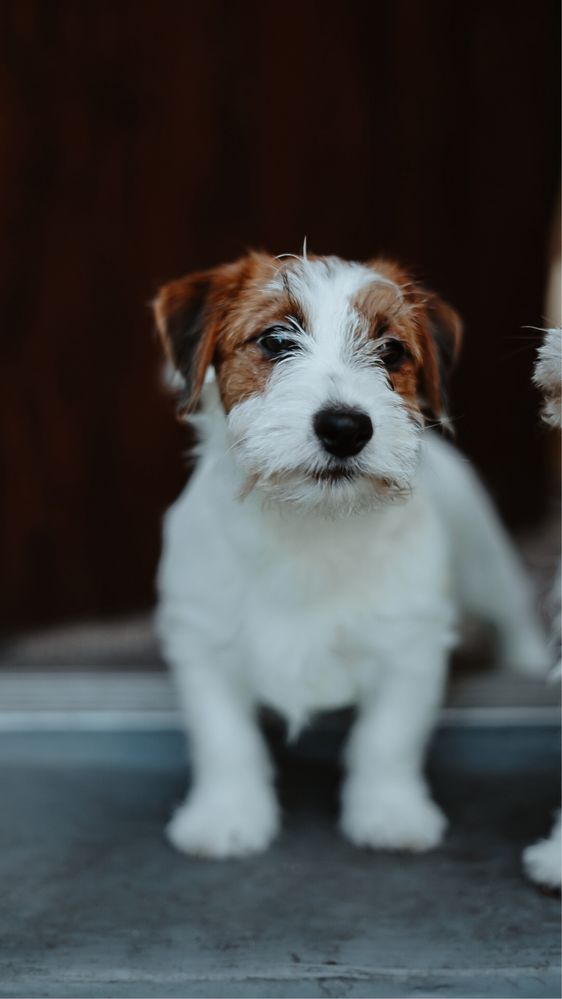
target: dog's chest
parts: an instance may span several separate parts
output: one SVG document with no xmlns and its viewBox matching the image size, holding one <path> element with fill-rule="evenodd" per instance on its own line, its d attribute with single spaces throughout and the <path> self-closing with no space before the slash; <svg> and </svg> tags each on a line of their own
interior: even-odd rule
<svg viewBox="0 0 562 999">
<path fill-rule="evenodd" d="M 252 571 L 246 579 L 242 614 L 246 667 L 258 699 L 275 708 L 297 723 L 312 711 L 346 706 L 357 702 L 368 688 L 372 688 L 395 647 L 397 634 L 404 630 L 404 614 L 415 619 L 420 593 L 427 602 L 429 590 L 436 591 L 434 578 L 428 588 L 415 580 L 422 566 L 414 545 L 398 543 L 392 529 L 375 539 L 368 531 L 346 532 L 331 525 L 325 536 L 285 535 L 277 547 L 264 543 Z"/>
<path fill-rule="evenodd" d="M 356 703 L 362 689 L 376 671 L 376 656 L 371 639 L 372 628 L 356 614 L 353 621 L 337 619 L 316 608 L 309 608 L 307 612 L 287 614 L 266 614 L 248 627 L 246 636 L 248 652 L 247 664 L 253 687 L 260 701 L 276 709 L 296 723 L 313 711 L 337 708 Z"/>
</svg>

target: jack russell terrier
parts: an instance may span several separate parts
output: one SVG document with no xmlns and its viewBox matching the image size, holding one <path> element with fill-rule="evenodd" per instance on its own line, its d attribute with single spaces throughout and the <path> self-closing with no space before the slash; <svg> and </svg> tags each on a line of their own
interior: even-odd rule
<svg viewBox="0 0 562 999">
<path fill-rule="evenodd" d="M 192 789 L 169 823 L 168 838 L 181 851 L 220 859 L 264 850 L 280 830 L 271 763 L 256 717 L 260 705 L 269 706 L 285 718 L 293 735 L 318 711 L 356 705 L 357 715 L 346 750 L 346 775 L 342 791 L 341 832 L 356 846 L 421 851 L 438 846 L 447 822 L 432 798 L 423 774 L 424 751 L 439 712 L 458 616 L 466 611 L 494 622 L 502 659 L 516 668 L 544 667 L 547 655 L 523 572 L 488 500 L 466 460 L 429 428 L 447 423 L 444 381 L 460 347 L 461 326 L 457 313 L 434 294 L 411 281 L 403 269 L 383 259 L 362 264 L 331 257 L 248 255 L 238 261 L 174 281 L 161 289 L 154 305 L 159 333 L 183 381 L 183 412 L 189 414 L 202 402 L 195 419 L 201 439 L 199 464 L 184 492 L 166 515 L 159 579 L 159 630 L 165 656 L 174 671 L 192 749 Z"/>
</svg>

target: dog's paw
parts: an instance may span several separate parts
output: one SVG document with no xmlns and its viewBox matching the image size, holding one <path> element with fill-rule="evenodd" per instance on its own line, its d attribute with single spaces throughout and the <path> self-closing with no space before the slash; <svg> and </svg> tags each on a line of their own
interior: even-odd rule
<svg viewBox="0 0 562 999">
<path fill-rule="evenodd" d="M 523 676 L 536 677 L 546 677 L 552 668 L 554 659 L 552 652 L 546 639 L 538 629 L 527 627 L 522 627 L 512 634 L 505 638 L 500 647 L 499 656 L 500 665 L 516 672 Z"/>
<path fill-rule="evenodd" d="M 525 849 L 523 853 L 523 866 L 528 877 L 536 884 L 542 887 L 554 890 L 561 888 L 561 873 L 560 834 L 556 835 L 554 833 L 548 838 L 541 840 Z"/>
<path fill-rule="evenodd" d="M 448 822 L 439 808 L 428 796 L 423 786 L 413 785 L 404 786 L 398 785 L 376 787 L 350 782 L 343 792 L 343 808 L 340 827 L 345 837 L 356 846 L 379 849 L 421 852 L 437 847 L 442 839 Z"/>
<path fill-rule="evenodd" d="M 166 835 L 171 844 L 180 851 L 198 856 L 219 859 L 241 857 L 266 850 L 279 829 L 279 811 L 273 792 L 268 788 L 247 790 L 234 795 L 230 789 L 223 794 L 215 791 L 211 793 L 198 791 L 189 796 L 187 801 L 177 809 L 166 828 Z"/>
</svg>

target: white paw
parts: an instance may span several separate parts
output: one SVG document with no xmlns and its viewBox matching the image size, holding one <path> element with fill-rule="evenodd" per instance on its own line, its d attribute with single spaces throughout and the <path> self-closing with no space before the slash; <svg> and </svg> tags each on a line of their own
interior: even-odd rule
<svg viewBox="0 0 562 999">
<path fill-rule="evenodd" d="M 260 788 L 198 790 L 192 793 L 184 804 L 176 810 L 166 828 L 166 835 L 173 846 L 182 852 L 199 856 L 220 859 L 244 856 L 265 850 L 274 838 L 279 828 L 279 812 L 273 791 L 268 787 Z"/>
<path fill-rule="evenodd" d="M 500 664 L 524 676 L 537 677 L 546 676 L 552 667 L 554 659 L 545 636 L 536 628 L 526 627 L 513 634 L 503 641 L 500 651 Z"/>
<path fill-rule="evenodd" d="M 548 838 L 541 840 L 525 849 L 523 853 L 523 866 L 528 877 L 537 884 L 550 889 L 559 889 L 561 885 L 561 868 L 562 862 L 561 851 L 560 828 L 558 825 Z"/>
<path fill-rule="evenodd" d="M 447 820 L 436 804 L 432 802 L 423 786 L 419 784 L 374 786 L 351 781 L 343 788 L 343 809 L 340 824 L 341 832 L 356 846 L 369 848 L 419 852 L 426 851 L 438 846 L 441 841 L 447 825 Z"/>
</svg>

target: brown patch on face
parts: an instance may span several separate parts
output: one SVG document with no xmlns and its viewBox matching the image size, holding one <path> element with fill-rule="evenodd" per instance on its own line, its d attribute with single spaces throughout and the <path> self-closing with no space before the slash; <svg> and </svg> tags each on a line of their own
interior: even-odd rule
<svg viewBox="0 0 562 999">
<path fill-rule="evenodd" d="M 295 307 L 286 288 L 266 290 L 267 285 L 282 271 L 286 271 L 290 265 L 282 265 L 268 254 L 252 253 L 231 264 L 222 266 L 175 281 L 161 289 L 154 305 L 158 328 L 168 354 L 186 381 L 186 397 L 182 412 L 191 412 L 197 404 L 207 368 L 212 362 L 215 366 L 219 391 L 226 411 L 250 396 L 263 391 L 272 371 L 272 365 L 253 338 L 272 325 L 286 325 L 286 315 L 295 315 Z"/>
<path fill-rule="evenodd" d="M 287 324 L 286 316 L 294 316 L 306 329 L 306 317 L 302 317 L 283 276 L 291 273 L 292 261 L 281 262 L 264 253 L 251 253 L 235 262 L 191 275 L 162 287 L 154 305 L 157 324 L 167 352 L 185 379 L 186 389 L 183 412 L 192 411 L 197 404 L 207 368 L 212 362 L 215 366 L 219 391 L 226 411 L 250 396 L 263 392 L 273 369 L 272 362 L 264 354 L 255 339 L 270 326 Z M 368 264 L 387 281 L 375 280 L 355 296 L 352 305 L 365 317 L 372 340 L 397 340 L 405 346 L 405 352 L 399 363 L 387 364 L 389 381 L 415 415 L 425 410 L 438 420 L 444 414 L 446 374 L 458 351 L 461 329 L 457 314 L 437 296 L 415 284 L 398 264 L 384 260 L 374 260 Z M 281 276 L 272 289 L 267 286 Z"/>
<path fill-rule="evenodd" d="M 403 357 L 394 365 L 390 364 L 388 368 L 388 377 L 393 389 L 401 395 L 411 412 L 418 412 L 418 374 L 422 361 L 422 356 L 415 310 L 407 299 L 403 288 L 407 283 L 406 275 L 396 265 L 385 262 L 374 262 L 369 265 L 387 280 L 382 281 L 374 279 L 372 283 L 361 289 L 352 300 L 353 307 L 366 320 L 370 339 L 375 342 L 380 341 L 382 360 L 384 356 L 384 343 L 392 344 L 393 340 L 398 340 L 404 347 Z"/>
<path fill-rule="evenodd" d="M 291 265 L 280 266 L 273 258 L 266 257 L 256 260 L 236 298 L 232 303 L 218 339 L 214 359 L 220 395 L 226 412 L 245 399 L 264 390 L 273 369 L 272 361 L 266 357 L 255 338 L 270 327 L 277 325 L 287 326 L 287 316 L 294 316 L 300 322 L 304 321 L 295 303 L 291 298 L 286 286 L 266 290 L 267 286 L 281 271 L 285 272 Z"/>
<path fill-rule="evenodd" d="M 389 364 L 388 376 L 393 388 L 401 395 L 410 410 L 418 414 L 425 411 L 437 420 L 445 416 L 446 404 L 445 386 L 448 372 L 458 353 L 461 336 L 461 322 L 455 311 L 437 296 L 414 283 L 404 269 L 394 262 L 380 259 L 368 262 L 370 267 L 392 284 L 375 280 L 359 292 L 353 303 L 357 311 L 365 317 L 372 338 L 381 340 L 397 338 L 405 347 L 403 358 L 396 365 Z"/>
</svg>

